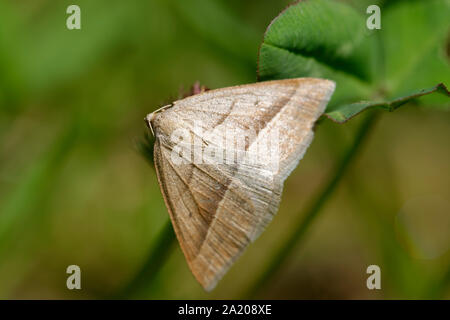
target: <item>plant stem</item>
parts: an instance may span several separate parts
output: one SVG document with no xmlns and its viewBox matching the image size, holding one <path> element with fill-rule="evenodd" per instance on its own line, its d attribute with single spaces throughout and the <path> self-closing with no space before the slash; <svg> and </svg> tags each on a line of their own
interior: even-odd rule
<svg viewBox="0 0 450 320">
<path fill-rule="evenodd" d="M 140 269 L 128 284 L 114 296 L 112 298 L 118 299 L 129 298 L 133 298 L 144 294 L 145 291 L 150 287 L 163 264 L 167 259 L 175 244 L 175 235 L 170 220 L 167 221 L 160 232 L 155 242 L 155 245 Z"/>
<path fill-rule="evenodd" d="M 287 259 L 300 240 L 304 237 L 306 232 L 318 214 L 325 203 L 330 197 L 336 188 L 349 166 L 355 158 L 374 123 L 378 113 L 373 113 L 367 116 L 358 130 L 354 141 L 337 164 L 331 175 L 319 192 L 317 196 L 305 210 L 299 215 L 303 218 L 294 229 L 294 231 L 271 260 L 271 262 L 256 282 L 256 283 L 247 293 L 246 297 L 252 298 L 258 294 L 268 282 L 272 279 L 283 264 Z"/>
</svg>

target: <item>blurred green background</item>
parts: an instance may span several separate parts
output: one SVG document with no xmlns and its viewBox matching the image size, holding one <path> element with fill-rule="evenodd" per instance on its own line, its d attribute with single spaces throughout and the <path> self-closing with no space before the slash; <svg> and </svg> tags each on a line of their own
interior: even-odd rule
<svg viewBox="0 0 450 320">
<path fill-rule="evenodd" d="M 255 82 L 258 47 L 268 24 L 290 1 L 256 0 L 196 0 L 66 1 L 34 0 L 10 1 L 0 0 L 0 299 L 94 299 L 112 297 L 131 281 L 144 263 L 168 217 L 153 169 L 137 151 L 136 144 L 146 131 L 143 119 L 145 115 L 177 97 L 197 80 L 211 88 Z M 259 298 L 363 299 L 402 298 L 450 298 L 450 134 L 450 113 L 411 105 L 381 116 L 358 158 L 309 230 L 306 238 L 267 286 L 257 294 Z M 211 293 L 204 292 L 191 275 L 178 244 L 168 248 L 168 259 L 138 297 L 159 299 L 242 298 L 283 242 L 302 209 L 330 171 L 337 158 L 352 139 L 361 119 L 355 118 L 343 126 L 324 120 L 317 129 L 315 140 L 300 165 L 286 182 L 280 210 L 266 232 L 252 245 Z M 366 286 L 366 268 L 373 263 L 381 267 L 383 289 L 370 291 Z M 80 265 L 82 274 L 82 290 L 68 290 L 66 268 L 73 264 Z M 68 30 L 66 9 L 72 3 L 81 7 L 81 30 Z M 368 1 L 349 1 L 364 14 Z"/>
</svg>

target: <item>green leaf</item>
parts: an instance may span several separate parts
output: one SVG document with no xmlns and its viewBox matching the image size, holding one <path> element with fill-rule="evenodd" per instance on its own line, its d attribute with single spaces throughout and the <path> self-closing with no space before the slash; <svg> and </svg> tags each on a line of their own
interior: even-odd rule
<svg viewBox="0 0 450 320">
<path fill-rule="evenodd" d="M 372 92 L 371 84 L 376 73 L 376 39 L 367 32 L 365 21 L 362 16 L 350 7 L 340 3 L 322 0 L 315 1 L 303 1 L 289 7 L 273 20 L 266 32 L 263 42 L 260 49 L 258 74 L 260 80 L 268 80 L 301 77 L 316 77 L 334 79 L 338 85 L 332 103 L 338 104 L 344 101 L 352 101 L 366 97 Z"/>
<path fill-rule="evenodd" d="M 385 72 L 386 76 L 385 87 L 389 98 L 404 95 L 409 92 L 431 87 L 439 83 L 450 84 L 450 58 L 446 50 L 450 28 L 450 0 L 428 0 L 426 1 L 392 1 L 387 8 L 382 10 L 382 28 L 379 33 L 382 41 L 385 59 Z M 426 101 L 433 106 L 440 105 L 449 106 L 448 98 L 438 95 L 431 95 Z"/>
<path fill-rule="evenodd" d="M 381 108 L 389 111 L 393 111 L 410 101 L 432 93 L 440 93 L 448 97 L 450 94 L 448 90 L 444 84 L 442 83 L 429 89 L 422 90 L 418 92 L 402 97 L 389 101 L 376 102 L 368 101 L 362 101 L 350 104 L 340 106 L 334 110 L 326 111 L 325 116 L 334 121 L 339 123 L 343 123 L 361 112 L 370 108 Z"/>
<path fill-rule="evenodd" d="M 266 48 L 274 47 L 283 49 L 303 58 L 313 58 L 318 64 L 318 68 L 322 65 L 328 66 L 335 70 L 349 74 L 367 82 L 372 78 L 374 70 L 370 67 L 371 55 L 373 55 L 373 45 L 368 41 L 364 41 L 365 33 L 365 27 L 364 20 L 350 7 L 337 3 L 322 0 L 302 2 L 287 9 L 275 20 L 265 35 L 264 44 Z M 262 76 L 270 71 L 266 67 L 260 70 Z M 340 19 L 345 19 L 345 23 L 334 25 Z M 289 68 L 284 71 L 289 72 Z"/>
<path fill-rule="evenodd" d="M 445 55 L 445 36 L 450 26 L 444 17 L 448 17 L 448 0 L 432 0 L 426 3 L 411 1 L 396 1 L 382 9 L 382 30 L 369 31 L 366 26 L 366 13 L 360 7 L 359 12 L 340 2 L 321 0 L 304 0 L 290 6 L 274 19 L 267 30 L 260 49 L 259 62 L 259 80 L 266 80 L 302 77 L 315 77 L 331 79 L 337 83 L 336 91 L 327 108 L 326 116 L 335 121 L 342 123 L 359 113 L 370 108 L 378 107 L 393 111 L 399 106 L 417 98 L 439 92 L 445 95 L 434 95 L 427 101 L 433 104 L 448 106 L 448 91 L 443 83 L 448 83 L 450 75 L 448 64 L 448 59 Z M 420 35 L 419 42 L 415 35 Z"/>
</svg>

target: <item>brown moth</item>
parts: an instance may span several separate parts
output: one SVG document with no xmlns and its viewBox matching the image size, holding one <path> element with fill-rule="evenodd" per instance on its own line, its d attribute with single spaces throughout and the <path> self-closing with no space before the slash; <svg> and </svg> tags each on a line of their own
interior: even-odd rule
<svg viewBox="0 0 450 320">
<path fill-rule="evenodd" d="M 160 187 L 177 237 L 188 264 L 195 277 L 206 290 L 212 290 L 246 247 L 260 235 L 278 210 L 284 181 L 299 162 L 312 140 L 314 123 L 322 114 L 335 88 L 335 83 L 329 80 L 310 78 L 291 79 L 262 82 L 207 91 L 179 100 L 148 115 L 146 120 L 156 139 L 154 147 L 154 160 Z"/>
</svg>

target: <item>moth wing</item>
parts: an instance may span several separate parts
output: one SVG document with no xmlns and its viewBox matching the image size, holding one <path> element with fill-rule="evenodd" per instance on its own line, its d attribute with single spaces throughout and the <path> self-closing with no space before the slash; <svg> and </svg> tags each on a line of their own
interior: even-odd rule
<svg viewBox="0 0 450 320">
<path fill-rule="evenodd" d="M 206 290 L 212 290 L 218 282 L 251 241 L 255 239 L 270 221 L 277 210 L 281 197 L 282 183 L 268 181 L 266 169 L 256 166 L 246 166 L 238 168 L 236 165 L 176 164 L 170 159 L 172 150 L 157 140 L 155 144 L 155 165 L 162 192 L 178 239 L 189 266 L 195 277 Z"/>
<path fill-rule="evenodd" d="M 227 149 L 218 142 L 227 128 L 235 128 L 234 137 L 251 129 L 256 133 L 247 137 L 245 145 L 246 155 L 237 162 L 216 164 L 188 162 L 176 165 L 171 158 L 172 149 L 167 137 L 156 134 L 155 153 L 155 164 L 161 189 L 178 239 L 191 271 L 206 290 L 212 289 L 249 244 L 262 232 L 278 209 L 284 181 L 300 160 L 312 140 L 314 123 L 323 112 L 334 89 L 334 83 L 328 80 L 304 78 L 297 79 L 273 81 L 209 91 L 175 102 L 174 106 L 158 115 L 166 121 L 174 121 L 178 125 L 165 123 L 167 127 L 182 127 L 201 139 L 202 147 L 214 145 L 225 153 Z M 258 152 L 258 144 L 275 136 L 279 143 L 276 165 L 259 161 L 247 161 L 249 156 Z M 204 130 L 213 131 L 208 137 L 203 134 Z"/>
</svg>

